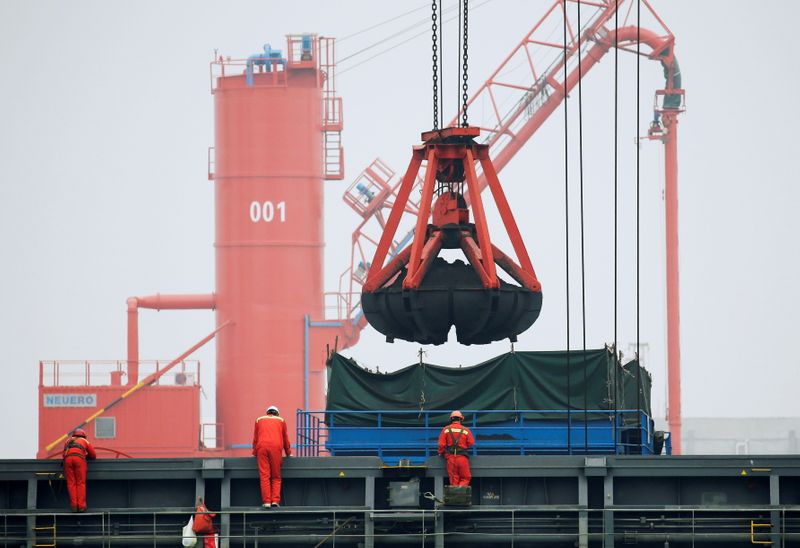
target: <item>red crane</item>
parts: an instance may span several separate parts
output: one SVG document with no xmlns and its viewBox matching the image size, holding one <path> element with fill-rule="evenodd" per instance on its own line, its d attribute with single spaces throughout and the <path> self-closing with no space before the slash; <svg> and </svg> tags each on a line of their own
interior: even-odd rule
<svg viewBox="0 0 800 548">
<path fill-rule="evenodd" d="M 647 0 L 641 0 L 642 12 L 655 28 L 645 28 L 630 19 L 635 2 L 610 0 L 581 1 L 582 10 L 591 11 L 581 29 L 576 29 L 575 12 L 576 0 L 555 0 L 540 19 L 470 99 L 468 104 L 483 103 L 490 106 L 491 121 L 478 126 L 485 137 L 482 143 L 489 146 L 489 158 L 498 173 L 505 166 L 553 113 L 579 81 L 614 47 L 636 53 L 638 44 L 649 47 L 648 58 L 659 61 L 664 69 L 665 85 L 655 95 L 655 117 L 646 138 L 661 141 L 665 147 L 665 176 L 667 303 L 668 420 L 675 455 L 681 453 L 680 347 L 679 316 L 677 185 L 677 134 L 678 115 L 684 111 L 684 91 L 681 87 L 680 72 L 674 54 L 674 36 Z M 387 225 L 384 210 L 391 210 L 398 198 L 402 180 L 393 182 L 394 173 L 381 159 L 377 159 L 357 177 L 344 194 L 344 200 L 362 216 L 363 220 L 353 232 L 350 267 L 341 275 L 339 292 L 335 293 L 340 317 L 349 319 L 352 325 L 360 329 L 366 325 L 359 298 L 371 265 L 370 259 Z M 389 256 L 393 258 L 415 237 L 412 226 L 404 237 L 387 243 Z M 566 22 L 568 34 L 566 52 L 563 43 L 551 40 L 545 33 L 554 27 L 561 29 Z M 406 212 L 417 215 L 420 204 L 412 199 L 403 207 Z M 478 187 L 481 191 L 487 184 L 486 173 L 477 173 Z M 627 10 L 625 16 L 615 32 L 615 14 Z M 524 74 L 509 69 L 524 66 Z M 417 187 L 425 179 L 421 175 L 416 178 Z M 458 125 L 457 116 L 449 126 Z"/>
</svg>

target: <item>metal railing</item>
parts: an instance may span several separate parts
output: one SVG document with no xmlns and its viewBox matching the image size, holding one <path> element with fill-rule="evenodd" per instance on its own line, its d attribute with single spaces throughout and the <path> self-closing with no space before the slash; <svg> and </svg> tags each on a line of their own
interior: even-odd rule
<svg viewBox="0 0 800 548">
<path fill-rule="evenodd" d="M 222 451 L 224 448 L 224 429 L 222 423 L 200 423 L 200 444 L 201 450 L 208 451 Z"/>
<path fill-rule="evenodd" d="M 339 292 L 326 292 L 323 294 L 324 304 L 324 318 L 327 320 L 345 320 L 352 317 L 352 311 L 356 308 L 360 306 L 361 293 Z"/>
<path fill-rule="evenodd" d="M 492 545 L 496 543 L 556 543 L 593 542 L 603 546 L 656 543 L 660 546 L 676 545 L 692 547 L 769 544 L 782 548 L 793 546 L 800 540 L 800 505 L 697 508 L 677 506 L 591 509 L 577 505 L 497 506 L 455 509 L 440 506 L 432 509 L 411 508 L 380 510 L 364 507 L 317 508 L 283 507 L 280 511 L 234 510 L 218 511 L 214 523 L 220 540 L 231 546 L 256 546 L 258 542 L 335 546 L 337 540 L 348 545 L 358 542 L 380 545 L 384 542 L 403 541 L 407 544 L 433 542 Z M 25 543 L 33 546 L 90 544 L 115 545 L 181 545 L 182 528 L 194 512 L 187 508 L 170 510 L 144 510 L 87 512 L 79 515 L 48 511 L 0 511 L 0 548 L 15 547 Z"/>
<path fill-rule="evenodd" d="M 476 441 L 471 451 L 473 455 L 490 454 L 654 454 L 653 420 L 642 410 L 499 410 L 465 410 L 465 423 L 472 431 Z M 438 453 L 437 441 L 440 430 L 447 422 L 448 412 L 440 410 L 298 411 L 296 439 L 298 454 L 306 456 L 339 455 L 373 455 L 383 458 L 407 458 L 417 462 Z"/>
<path fill-rule="evenodd" d="M 47 360 L 39 362 L 39 387 L 120 386 L 126 383 L 128 364 L 127 360 Z M 154 384 L 158 385 L 179 386 L 200 386 L 200 362 L 196 360 L 183 360 L 172 369 L 171 374 L 160 377 Z M 160 371 L 169 364 L 172 360 L 138 360 L 139 378 L 143 379 L 149 375 Z"/>
</svg>

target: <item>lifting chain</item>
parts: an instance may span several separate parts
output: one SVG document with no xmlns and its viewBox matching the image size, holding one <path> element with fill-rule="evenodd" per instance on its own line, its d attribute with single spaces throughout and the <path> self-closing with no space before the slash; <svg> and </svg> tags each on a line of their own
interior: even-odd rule
<svg viewBox="0 0 800 548">
<path fill-rule="evenodd" d="M 438 70 L 438 42 L 437 9 L 437 0 L 432 0 L 432 43 L 433 95 L 433 130 L 438 129 L 439 111 L 438 97 L 439 93 Z"/>
<path fill-rule="evenodd" d="M 467 127 L 468 125 L 467 107 L 468 99 L 468 0 L 463 0 L 463 53 L 462 76 L 463 83 L 462 86 L 462 99 L 463 103 L 462 108 L 462 127 Z"/>
</svg>

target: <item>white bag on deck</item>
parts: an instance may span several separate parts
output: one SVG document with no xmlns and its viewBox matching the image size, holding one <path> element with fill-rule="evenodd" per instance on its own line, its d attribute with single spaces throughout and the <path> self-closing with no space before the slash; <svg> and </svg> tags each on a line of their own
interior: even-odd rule
<svg viewBox="0 0 800 548">
<path fill-rule="evenodd" d="M 195 546 L 197 542 L 197 538 L 195 533 L 193 530 L 193 515 L 182 529 L 182 545 L 187 548 L 190 548 Z"/>
</svg>

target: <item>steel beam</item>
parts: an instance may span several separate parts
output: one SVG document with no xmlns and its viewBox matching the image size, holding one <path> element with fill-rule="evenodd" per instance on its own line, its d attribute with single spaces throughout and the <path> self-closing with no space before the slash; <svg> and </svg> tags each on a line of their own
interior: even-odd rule
<svg viewBox="0 0 800 548">
<path fill-rule="evenodd" d="M 582 509 L 578 515 L 578 548 L 588 548 L 588 535 L 589 531 L 588 526 L 588 482 L 585 474 L 578 476 L 578 504 Z"/>
<path fill-rule="evenodd" d="M 374 548 L 374 522 L 371 515 L 371 512 L 368 511 L 364 513 L 364 533 L 365 537 L 364 542 L 364 548 Z M 371 510 L 374 510 L 376 497 L 375 494 L 375 477 L 367 477 L 365 480 L 365 506 Z"/>
<path fill-rule="evenodd" d="M 771 532 L 770 539 L 773 546 L 781 546 L 781 529 L 782 527 L 780 507 L 780 476 L 775 475 L 771 475 L 769 487 L 770 491 L 770 504 L 774 509 L 770 512 L 771 520 Z"/>
<path fill-rule="evenodd" d="M 229 548 L 229 539 L 231 530 L 230 525 L 230 513 L 224 512 L 221 516 L 220 538 L 221 548 Z M 221 482 L 221 509 L 226 510 L 230 509 L 231 497 L 231 478 L 227 473 Z"/>
<path fill-rule="evenodd" d="M 615 535 L 614 526 L 614 514 L 613 510 L 614 502 L 614 492 L 613 475 L 608 475 L 604 477 L 603 490 L 603 548 L 614 548 Z"/>
</svg>

